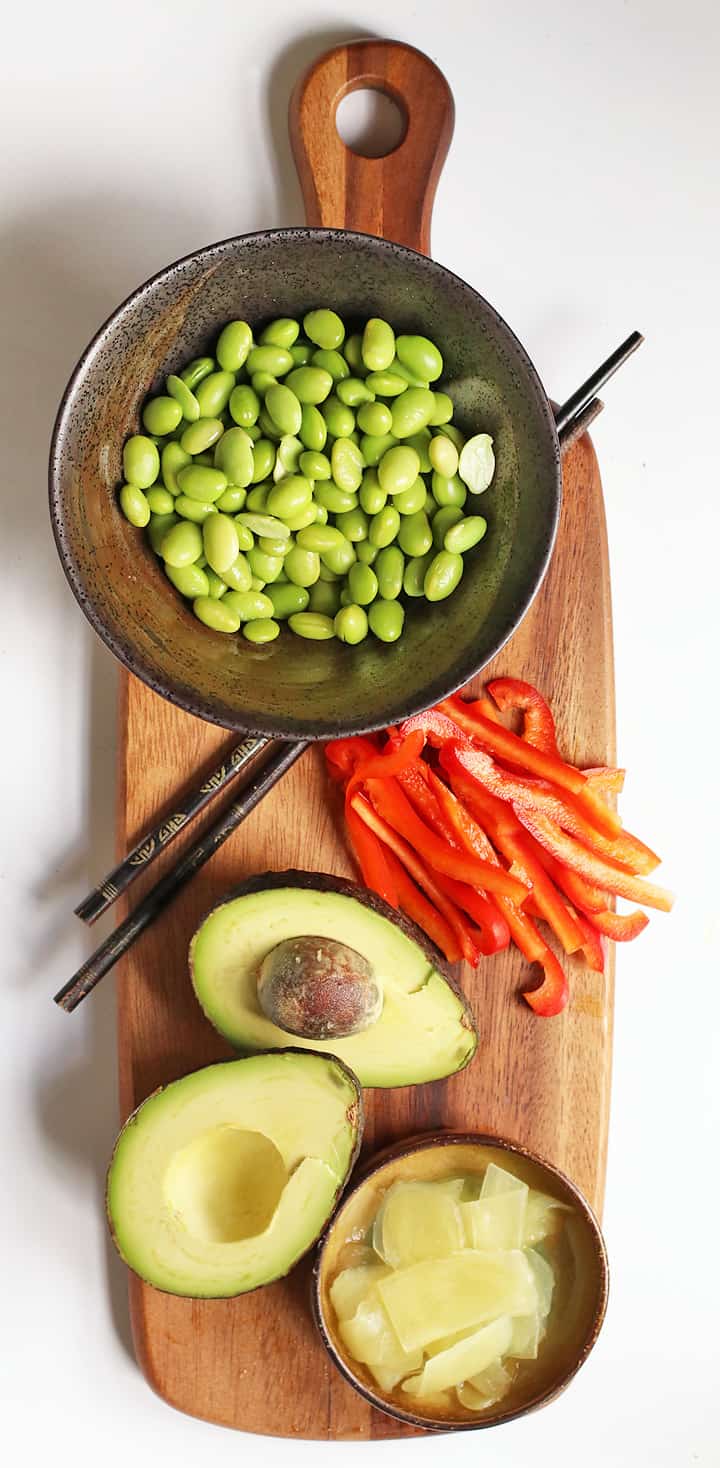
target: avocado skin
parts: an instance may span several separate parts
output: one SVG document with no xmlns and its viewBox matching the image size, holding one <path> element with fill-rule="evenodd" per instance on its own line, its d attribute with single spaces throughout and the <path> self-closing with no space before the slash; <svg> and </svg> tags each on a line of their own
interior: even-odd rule
<svg viewBox="0 0 720 1468">
<path fill-rule="evenodd" d="M 365 1115 L 362 1087 L 357 1077 L 348 1065 L 337 1056 L 298 1047 L 287 1046 L 281 1049 L 254 1053 L 257 1058 L 265 1054 L 271 1057 L 287 1054 L 303 1056 L 314 1055 L 341 1071 L 354 1090 L 355 1099 L 345 1115 L 354 1133 L 353 1147 L 346 1174 L 335 1194 L 331 1212 L 321 1232 L 325 1231 L 350 1180 L 357 1161 L 362 1143 Z M 236 1294 L 205 1296 L 195 1296 L 164 1290 L 140 1274 L 127 1262 L 113 1226 L 109 1206 L 108 1191 L 111 1170 L 120 1141 L 127 1128 L 135 1124 L 146 1102 L 188 1075 L 238 1063 L 239 1057 L 235 1056 L 200 1067 L 157 1087 L 133 1109 L 118 1134 L 106 1173 L 104 1195 L 106 1219 L 113 1244 L 126 1266 L 146 1285 L 160 1293 L 182 1298 L 215 1299 L 230 1299 L 241 1298 Z M 319 1234 L 308 1245 L 301 1255 L 295 1258 L 284 1273 L 243 1292 L 243 1294 L 252 1294 L 290 1273 L 317 1245 Z"/>
<path fill-rule="evenodd" d="M 328 873 L 298 869 L 288 869 L 283 871 L 270 871 L 249 877 L 206 910 L 196 930 L 197 934 L 210 914 L 237 898 L 263 891 L 294 887 L 301 889 L 335 894 L 354 899 L 381 917 L 393 923 L 422 950 L 430 963 L 439 971 L 462 1005 L 466 1026 L 475 1036 L 476 1044 L 457 1074 L 471 1062 L 476 1053 L 478 1038 L 477 1025 L 466 994 L 453 974 L 444 957 L 423 930 L 403 913 L 393 908 L 375 892 L 352 880 Z M 194 974 L 193 956 L 194 934 L 190 944 L 189 955 L 190 972 Z"/>
</svg>

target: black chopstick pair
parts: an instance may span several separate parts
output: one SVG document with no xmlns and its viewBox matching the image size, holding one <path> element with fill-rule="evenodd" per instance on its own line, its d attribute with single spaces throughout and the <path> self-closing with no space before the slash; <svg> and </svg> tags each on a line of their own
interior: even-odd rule
<svg viewBox="0 0 720 1468">
<path fill-rule="evenodd" d="M 186 883 L 212 856 L 306 748 L 305 742 L 280 742 L 260 770 L 252 776 L 240 794 L 182 855 L 177 863 L 157 882 L 125 920 L 112 932 L 54 997 L 54 1002 L 67 1013 L 72 1012 Z M 248 739 L 234 749 L 228 758 L 192 795 L 176 818 L 169 818 L 141 841 L 125 859 L 74 911 L 88 922 L 94 922 L 131 883 L 134 878 L 214 796 L 246 768 L 254 756 L 267 746 L 267 741 Z"/>
</svg>

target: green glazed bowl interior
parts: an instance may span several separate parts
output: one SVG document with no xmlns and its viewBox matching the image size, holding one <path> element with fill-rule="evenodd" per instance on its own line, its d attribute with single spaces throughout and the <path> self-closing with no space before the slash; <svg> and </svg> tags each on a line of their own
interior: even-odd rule
<svg viewBox="0 0 720 1468">
<path fill-rule="evenodd" d="M 87 350 L 70 381 L 55 424 L 50 463 L 51 512 L 58 549 L 73 591 L 93 626 L 121 662 L 159 693 L 189 712 L 221 725 L 273 736 L 309 739 L 381 727 L 428 706 L 463 684 L 499 650 L 526 612 L 546 569 L 556 531 L 560 497 L 559 449 L 551 410 L 539 379 L 521 345 L 488 303 L 460 279 L 420 254 L 370 236 L 334 230 L 289 229 L 244 236 L 203 249 L 169 267 L 133 294 L 105 324 Z M 262 647 L 205 628 L 167 580 L 143 533 L 129 525 L 117 508 L 123 441 L 139 428 L 142 401 L 191 358 L 208 352 L 227 320 L 245 318 L 255 327 L 276 315 L 300 316 L 320 304 L 332 307 L 350 324 L 374 315 L 389 319 L 397 331 L 425 333 L 439 343 L 445 362 L 442 384 L 454 398 L 457 423 L 467 432 L 489 431 L 494 437 L 497 467 L 492 489 L 467 507 L 485 515 L 490 525 L 485 540 L 467 556 L 464 577 L 454 596 L 433 606 L 419 599 L 408 606 L 404 636 L 395 645 L 300 641 L 285 627 L 276 642 Z"/>
</svg>

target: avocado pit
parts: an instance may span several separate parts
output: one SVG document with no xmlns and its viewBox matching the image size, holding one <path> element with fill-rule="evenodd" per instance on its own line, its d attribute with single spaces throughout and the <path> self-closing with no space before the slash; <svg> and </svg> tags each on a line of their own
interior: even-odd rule
<svg viewBox="0 0 720 1468">
<path fill-rule="evenodd" d="M 279 942 L 263 959 L 259 968 L 257 984 L 259 1005 L 266 1017 L 285 1032 L 305 1039 L 326 1040 L 341 1038 L 362 1032 L 376 1023 L 382 1011 L 382 993 L 371 964 L 363 955 L 342 942 L 315 935 L 302 935 Z"/>
</svg>

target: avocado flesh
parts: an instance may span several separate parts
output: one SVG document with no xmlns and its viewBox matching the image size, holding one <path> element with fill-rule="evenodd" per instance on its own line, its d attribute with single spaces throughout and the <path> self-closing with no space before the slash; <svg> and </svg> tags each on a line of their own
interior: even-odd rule
<svg viewBox="0 0 720 1468">
<path fill-rule="evenodd" d="M 108 1175 L 107 1208 L 116 1246 L 128 1265 L 145 1280 L 166 1292 L 195 1297 L 222 1297 L 240 1294 L 286 1274 L 322 1232 L 355 1159 L 361 1126 L 360 1096 L 355 1079 L 337 1060 L 316 1054 L 283 1052 L 215 1064 L 176 1081 L 151 1096 L 132 1116 L 119 1136 Z"/>
<path fill-rule="evenodd" d="M 270 1049 L 290 1044 L 339 1055 L 367 1087 L 392 1087 L 437 1080 L 461 1070 L 475 1052 L 477 1037 L 465 1004 L 422 946 L 395 921 L 383 916 L 356 897 L 303 885 L 271 886 L 232 898 L 209 913 L 191 944 L 191 969 L 196 995 L 209 1020 L 238 1048 L 244 1050 Z M 380 1019 L 368 1029 L 340 1039 L 304 1041 L 278 1028 L 261 1011 L 257 994 L 257 976 L 262 959 L 281 941 L 307 934 L 338 940 L 361 953 L 371 965 L 384 994 Z"/>
</svg>

